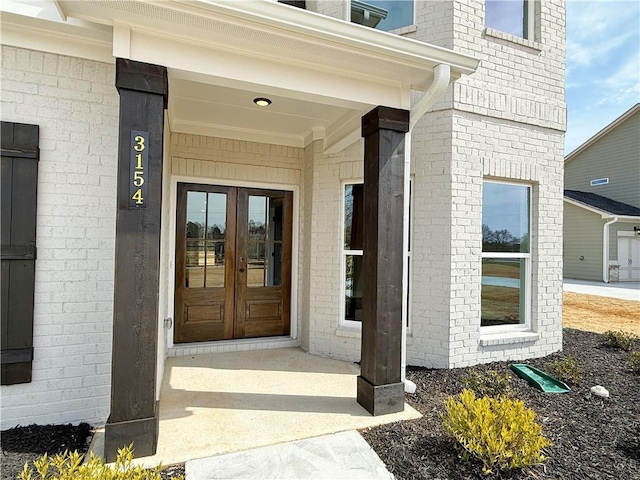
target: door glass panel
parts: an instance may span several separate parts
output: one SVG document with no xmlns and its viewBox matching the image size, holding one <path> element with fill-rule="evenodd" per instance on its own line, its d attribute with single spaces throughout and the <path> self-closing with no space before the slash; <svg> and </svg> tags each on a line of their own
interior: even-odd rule
<svg viewBox="0 0 640 480">
<path fill-rule="evenodd" d="M 203 288 L 204 284 L 205 262 L 204 239 L 206 227 L 206 193 L 202 192 L 187 192 L 186 239 L 186 262 L 185 283 L 187 288 Z"/>
<path fill-rule="evenodd" d="M 247 247 L 247 286 L 252 287 L 275 286 L 281 285 L 282 269 L 283 235 L 283 225 L 284 217 L 283 198 L 266 196 L 249 196 L 248 230 Z"/>
<path fill-rule="evenodd" d="M 226 207 L 227 199 L 225 194 L 219 193 L 207 193 L 207 212 L 206 273 L 205 286 L 209 288 L 225 286 L 225 257 L 226 223 Z"/>
<path fill-rule="evenodd" d="M 187 191 L 186 259 L 185 286 L 189 288 L 203 288 L 224 287 L 224 263 L 226 224 L 226 194 Z"/>
<path fill-rule="evenodd" d="M 207 241 L 206 262 L 206 287 L 210 288 L 217 287 L 224 287 L 225 273 L 225 245 L 224 241 L 219 242 L 213 241 Z"/>
</svg>

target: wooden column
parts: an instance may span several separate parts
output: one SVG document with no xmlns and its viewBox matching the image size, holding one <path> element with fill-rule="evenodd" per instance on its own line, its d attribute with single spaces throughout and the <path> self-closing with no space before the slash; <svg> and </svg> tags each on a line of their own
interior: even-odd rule
<svg viewBox="0 0 640 480">
<path fill-rule="evenodd" d="M 114 285 L 114 313 L 112 363 L 111 408 L 105 431 L 105 454 L 107 461 L 114 461 L 118 449 L 133 442 L 135 457 L 153 455 L 156 450 L 158 430 L 158 411 L 156 401 L 156 373 L 160 234 L 164 114 L 168 91 L 166 67 L 120 59 L 116 60 L 116 86 L 120 95 L 120 113 L 118 167 L 115 274 Z"/>
<path fill-rule="evenodd" d="M 409 111 L 378 106 L 362 118 L 362 134 L 365 139 L 364 164 L 364 257 L 363 274 L 366 281 L 363 298 L 363 310 L 361 372 L 357 382 L 357 401 L 374 416 L 402 411 L 404 407 L 404 388 L 401 377 L 403 277 L 404 149 L 404 137 L 409 128 Z"/>
</svg>

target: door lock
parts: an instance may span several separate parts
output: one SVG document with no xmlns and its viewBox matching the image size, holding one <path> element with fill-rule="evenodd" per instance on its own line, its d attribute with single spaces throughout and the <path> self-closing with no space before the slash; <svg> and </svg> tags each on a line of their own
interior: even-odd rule
<svg viewBox="0 0 640 480">
<path fill-rule="evenodd" d="M 245 270 L 245 269 L 241 267 L 239 270 L 242 274 Z"/>
</svg>

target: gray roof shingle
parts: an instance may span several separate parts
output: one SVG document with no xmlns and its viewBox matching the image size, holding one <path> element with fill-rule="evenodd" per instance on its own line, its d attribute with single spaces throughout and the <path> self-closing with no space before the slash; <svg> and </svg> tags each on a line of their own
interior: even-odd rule
<svg viewBox="0 0 640 480">
<path fill-rule="evenodd" d="M 603 196 L 592 193 L 572 190 L 564 190 L 564 196 L 568 198 L 614 215 L 629 216 L 640 216 L 640 209 L 631 205 L 613 200 Z"/>
</svg>

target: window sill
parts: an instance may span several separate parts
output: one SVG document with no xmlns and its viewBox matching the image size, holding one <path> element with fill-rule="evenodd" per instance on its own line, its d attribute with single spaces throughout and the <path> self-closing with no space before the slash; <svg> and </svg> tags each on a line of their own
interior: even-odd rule
<svg viewBox="0 0 640 480">
<path fill-rule="evenodd" d="M 488 346 L 505 345 L 521 343 L 530 343 L 539 340 L 540 336 L 539 334 L 534 332 L 515 331 L 513 332 L 506 332 L 491 334 L 481 334 L 479 342 L 479 345 L 484 347 Z"/>
<path fill-rule="evenodd" d="M 354 327 L 342 325 L 336 329 L 336 335 L 340 337 L 357 338 L 361 338 L 361 327 L 355 326 Z"/>
<path fill-rule="evenodd" d="M 485 28 L 485 36 L 496 38 L 521 45 L 538 51 L 542 51 L 542 44 L 529 39 L 527 39 L 511 34 L 490 28 Z"/>
<path fill-rule="evenodd" d="M 387 33 L 390 33 L 398 35 L 403 35 L 416 32 L 417 31 L 417 27 L 414 23 L 414 25 L 410 25 L 391 30 Z"/>
</svg>

